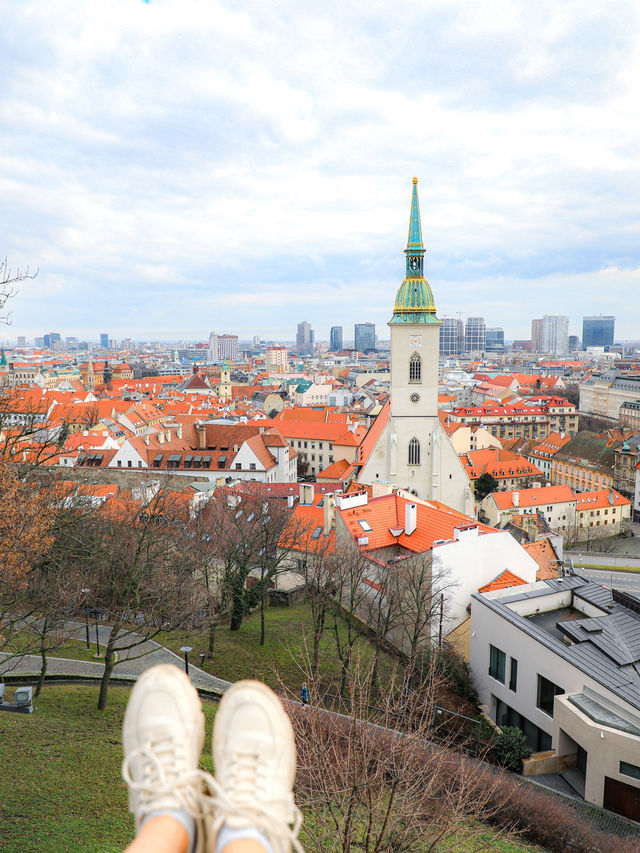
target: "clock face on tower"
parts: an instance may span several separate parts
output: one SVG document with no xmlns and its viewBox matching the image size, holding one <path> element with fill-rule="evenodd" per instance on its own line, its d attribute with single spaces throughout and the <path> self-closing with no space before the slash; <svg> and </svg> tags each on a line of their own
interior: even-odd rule
<svg viewBox="0 0 640 853">
<path fill-rule="evenodd" d="M 421 347 L 422 343 L 422 336 L 418 335 L 412 335 L 410 338 L 410 346 L 413 348 L 417 348 Z"/>
</svg>

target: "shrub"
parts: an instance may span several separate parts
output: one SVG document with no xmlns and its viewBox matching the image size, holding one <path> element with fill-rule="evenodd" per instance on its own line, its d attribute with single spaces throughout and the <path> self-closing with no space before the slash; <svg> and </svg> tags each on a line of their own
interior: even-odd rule
<svg viewBox="0 0 640 853">
<path fill-rule="evenodd" d="M 499 763 L 506 769 L 519 772 L 522 770 L 522 759 L 526 758 L 530 755 L 531 751 L 527 745 L 525 735 L 519 728 L 506 726 L 502 730 L 495 738 L 492 745 Z"/>
</svg>

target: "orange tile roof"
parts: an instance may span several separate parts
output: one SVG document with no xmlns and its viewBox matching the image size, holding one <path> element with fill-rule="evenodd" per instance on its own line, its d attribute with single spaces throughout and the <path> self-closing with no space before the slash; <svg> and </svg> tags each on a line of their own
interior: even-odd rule
<svg viewBox="0 0 640 853">
<path fill-rule="evenodd" d="M 360 445 L 357 451 L 356 460 L 357 465 L 361 467 L 366 464 L 372 451 L 375 447 L 380 436 L 389 420 L 390 414 L 390 397 L 386 402 L 374 421 Z"/>
<path fill-rule="evenodd" d="M 470 479 L 474 480 L 479 478 L 484 473 L 489 473 L 497 479 L 514 479 L 520 477 L 526 477 L 543 475 L 541 471 L 524 457 L 500 448 L 491 447 L 485 449 L 473 451 L 461 455 L 460 459 Z"/>
<path fill-rule="evenodd" d="M 559 573 L 560 562 L 552 543 L 549 539 L 544 538 L 534 542 L 521 543 L 527 552 L 538 564 L 538 568 L 536 574 L 536 579 L 541 580 L 557 578 Z"/>
<path fill-rule="evenodd" d="M 477 526 L 481 534 L 497 533 L 495 529 L 478 523 L 472 518 L 436 502 L 427 502 L 406 498 L 395 493 L 368 500 L 367 505 L 337 511 L 355 540 L 367 538 L 367 543 L 361 546 L 363 550 L 370 551 L 394 545 L 398 545 L 416 553 L 423 553 L 431 549 L 437 540 L 453 540 L 455 529 L 465 525 Z M 415 503 L 417 508 L 417 526 L 414 532 L 408 536 L 404 531 L 405 517 L 405 508 L 407 503 Z M 371 530 L 365 530 L 359 521 L 367 522 Z"/>
<path fill-rule="evenodd" d="M 353 465 L 344 459 L 340 459 L 331 464 L 322 471 L 317 477 L 317 479 L 328 480 L 341 480 L 353 471 Z"/>
<path fill-rule="evenodd" d="M 563 502 L 575 501 L 576 497 L 570 487 L 566 485 L 556 485 L 537 488 L 524 489 L 515 491 L 500 491 L 492 492 L 491 496 L 498 508 L 503 510 L 514 508 L 513 498 L 516 494 L 519 508 L 539 506 Z"/>
<path fill-rule="evenodd" d="M 508 570 L 505 570 L 490 582 L 479 588 L 478 591 L 482 593 L 498 590 L 514 586 L 527 584 L 527 582 Z"/>
<path fill-rule="evenodd" d="M 604 489 L 590 492 L 584 492 L 576 494 L 576 503 L 578 512 L 596 509 L 607 508 L 611 506 L 630 506 L 632 502 L 613 489 Z M 612 495 L 612 502 L 608 499 Z"/>
</svg>

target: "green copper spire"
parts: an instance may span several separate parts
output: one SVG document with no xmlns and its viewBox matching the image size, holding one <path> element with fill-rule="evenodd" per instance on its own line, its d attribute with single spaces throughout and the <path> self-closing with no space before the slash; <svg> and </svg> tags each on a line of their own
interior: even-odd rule
<svg viewBox="0 0 640 853">
<path fill-rule="evenodd" d="M 0 360 L 0 366 L 5 366 L 7 365 L 7 361 L 4 349 L 2 349 L 2 352 Z"/>
<path fill-rule="evenodd" d="M 413 181 L 413 186 L 411 207 L 409 229 L 407 247 L 407 252 L 415 251 L 424 253 L 424 248 L 422 238 L 420 213 L 417 186 L 418 184 L 418 179 L 414 176 Z"/>
<path fill-rule="evenodd" d="M 397 294 L 391 324 L 439 324 L 436 314 L 435 303 L 431 289 L 423 274 L 423 267 L 425 250 L 423 246 L 417 185 L 418 179 L 414 177 L 413 183 L 409 229 L 407 247 L 405 251 L 406 259 L 406 273 L 405 278 Z"/>
</svg>

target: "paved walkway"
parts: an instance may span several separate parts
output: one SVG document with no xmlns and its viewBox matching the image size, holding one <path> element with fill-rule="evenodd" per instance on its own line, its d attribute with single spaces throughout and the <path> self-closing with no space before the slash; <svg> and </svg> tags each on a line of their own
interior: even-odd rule
<svg viewBox="0 0 640 853">
<path fill-rule="evenodd" d="M 118 653 L 118 661 L 114 667 L 112 677 L 134 680 L 146 670 L 155 665 L 162 663 L 171 663 L 183 668 L 185 659 L 154 641 L 144 641 L 139 646 Z M 101 661 L 88 661 L 48 657 L 47 675 L 102 677 L 105 664 Z M 37 655 L 27 655 L 19 658 L 13 657 L 7 653 L 1 653 L 0 658 L 0 676 L 8 673 L 38 676 L 41 666 L 41 658 Z M 222 692 L 230 686 L 230 682 L 218 678 L 193 665 L 190 660 L 189 665 L 189 674 L 194 686 Z M 65 623 L 64 630 L 71 636 L 84 641 L 86 636 L 85 624 L 78 622 Z M 105 646 L 111 632 L 111 627 L 98 625 L 98 636 L 101 647 Z M 90 638 L 95 649 L 95 624 L 90 629 Z M 126 638 L 122 643 L 127 644 Z"/>
</svg>

